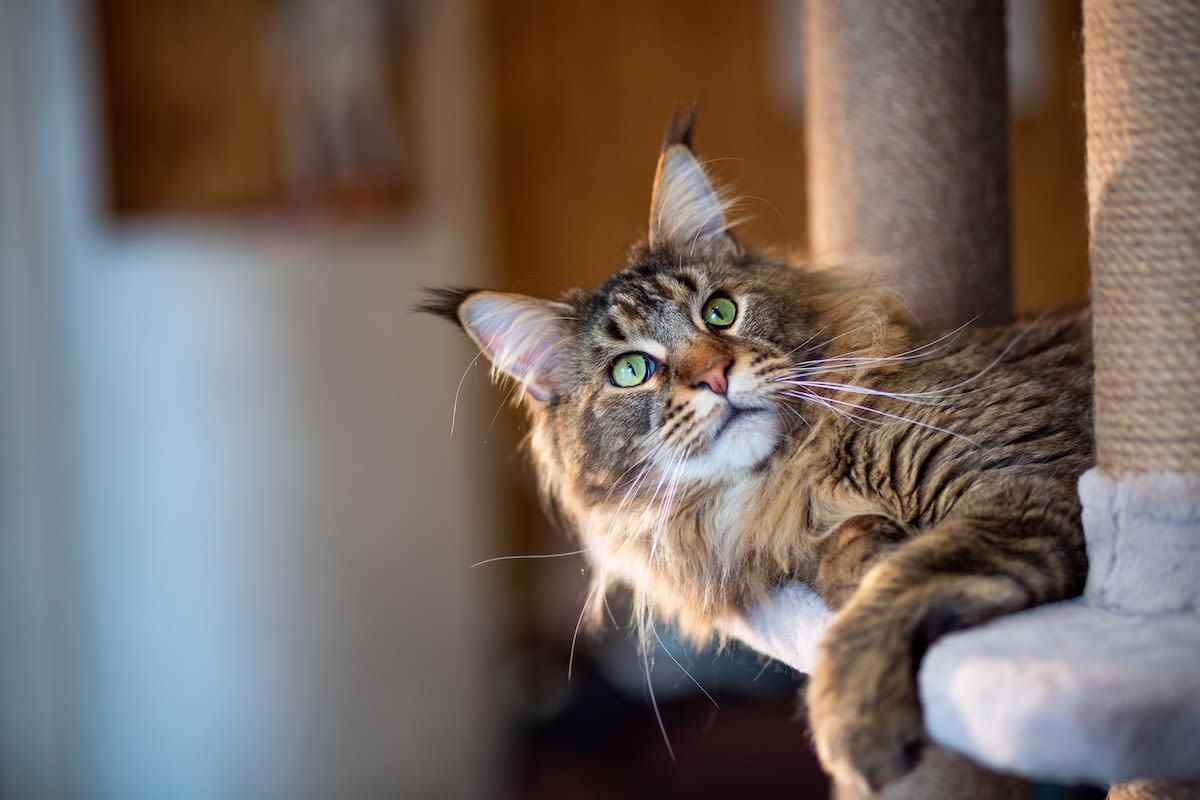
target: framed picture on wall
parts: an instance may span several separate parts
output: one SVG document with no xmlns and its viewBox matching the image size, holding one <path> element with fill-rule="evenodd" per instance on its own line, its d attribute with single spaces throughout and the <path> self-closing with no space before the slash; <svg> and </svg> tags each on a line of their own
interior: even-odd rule
<svg viewBox="0 0 1200 800">
<path fill-rule="evenodd" d="M 417 200 L 417 142 L 410 82 L 417 7 L 402 0 L 191 0 L 146 3 L 141 0 L 96 0 L 95 18 L 106 148 L 108 208 L 117 219 L 158 212 L 221 213 L 270 209 L 313 210 L 341 217 L 400 212 Z"/>
</svg>

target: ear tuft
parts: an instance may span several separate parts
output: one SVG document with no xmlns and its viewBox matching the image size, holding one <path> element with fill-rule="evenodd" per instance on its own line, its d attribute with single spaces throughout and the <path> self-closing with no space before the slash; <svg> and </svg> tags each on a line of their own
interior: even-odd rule
<svg viewBox="0 0 1200 800">
<path fill-rule="evenodd" d="M 677 111 L 668 129 L 656 173 L 652 195 L 648 242 L 651 248 L 666 247 L 685 253 L 700 251 L 734 253 L 738 250 L 730 234 L 725 212 L 730 204 L 730 200 L 714 187 L 691 149 L 691 140 L 695 119 L 695 107 L 688 111 Z"/>
<path fill-rule="evenodd" d="M 459 316 L 459 308 L 467 298 L 481 291 L 475 288 L 455 287 L 446 287 L 442 288 L 425 288 L 426 299 L 414 305 L 413 310 L 420 313 L 429 313 L 443 318 L 462 326 Z"/>
<path fill-rule="evenodd" d="M 572 311 L 567 305 L 515 294 L 482 291 L 471 294 L 458 306 L 457 315 L 464 329 L 489 359 L 497 371 L 515 380 L 536 400 L 547 403 L 558 393 L 556 386 L 557 373 L 565 358 L 565 345 L 569 337 L 568 320 Z"/>
<path fill-rule="evenodd" d="M 698 103 L 693 102 L 690 108 L 678 105 L 667 129 L 662 147 L 663 152 L 676 145 L 682 145 L 690 150 L 692 146 L 692 138 L 696 120 Z"/>
</svg>

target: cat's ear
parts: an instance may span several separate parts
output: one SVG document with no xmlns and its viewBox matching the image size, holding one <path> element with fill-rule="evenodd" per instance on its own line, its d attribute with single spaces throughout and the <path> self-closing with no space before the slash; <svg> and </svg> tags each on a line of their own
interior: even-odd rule
<svg viewBox="0 0 1200 800">
<path fill-rule="evenodd" d="M 514 294 L 478 290 L 446 289 L 431 291 L 432 299 L 416 307 L 421 311 L 437 314 L 457 322 L 490 360 L 495 369 L 513 379 L 536 400 L 547 403 L 556 395 L 555 375 L 565 356 L 565 345 L 569 335 L 567 322 L 572 312 L 565 304 Z"/>
<path fill-rule="evenodd" d="M 737 246 L 730 232 L 726 214 L 729 204 L 729 198 L 714 187 L 691 148 L 691 141 L 695 118 L 695 109 L 677 111 L 667 131 L 657 168 L 652 195 L 649 230 L 649 243 L 651 248 L 666 246 L 685 252 L 704 250 L 726 253 L 736 252 Z"/>
</svg>

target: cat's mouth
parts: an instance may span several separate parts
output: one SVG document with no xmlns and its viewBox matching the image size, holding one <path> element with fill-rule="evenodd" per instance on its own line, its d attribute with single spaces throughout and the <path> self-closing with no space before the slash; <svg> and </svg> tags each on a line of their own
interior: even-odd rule
<svg viewBox="0 0 1200 800">
<path fill-rule="evenodd" d="M 699 441 L 695 441 L 696 449 L 689 447 L 690 455 L 681 466 L 680 475 L 691 478 L 708 479 L 740 474 L 764 461 L 774 450 L 779 440 L 778 416 L 770 406 L 742 406 L 729 405 L 717 412 L 721 415 L 717 424 L 709 426 Z"/>
<path fill-rule="evenodd" d="M 739 421 L 768 410 L 763 408 L 730 406 L 730 410 L 714 432 L 711 440 L 716 441 L 734 425 Z"/>
</svg>

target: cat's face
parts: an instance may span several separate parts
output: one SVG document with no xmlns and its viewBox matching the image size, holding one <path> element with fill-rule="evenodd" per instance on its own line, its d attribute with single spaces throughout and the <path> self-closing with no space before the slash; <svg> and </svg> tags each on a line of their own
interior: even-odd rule
<svg viewBox="0 0 1200 800">
<path fill-rule="evenodd" d="M 549 406 L 535 412 L 535 424 L 544 425 L 580 488 L 597 497 L 662 492 L 661 481 L 717 481 L 735 479 L 764 463 L 799 422 L 777 378 L 794 367 L 794 353 L 815 342 L 815 331 L 803 324 L 808 311 L 780 298 L 798 294 L 780 291 L 781 285 L 798 279 L 788 268 L 768 264 L 738 263 L 734 258 L 714 255 L 687 264 L 650 262 L 632 266 L 575 304 L 574 328 L 552 379 L 555 383 Z"/>
<path fill-rule="evenodd" d="M 727 230 L 726 202 L 712 186 L 688 144 L 686 128 L 665 146 L 656 175 L 647 243 L 633 251 L 627 267 L 592 293 L 575 293 L 558 302 L 487 291 L 446 291 L 425 308 L 456 318 L 501 373 L 516 381 L 532 414 L 535 456 L 593 501 L 655 495 L 681 482 L 734 480 L 763 465 L 804 421 L 777 379 L 831 338 L 821 323 L 819 277 L 741 252 Z"/>
</svg>

